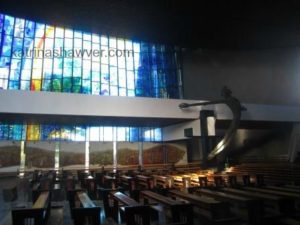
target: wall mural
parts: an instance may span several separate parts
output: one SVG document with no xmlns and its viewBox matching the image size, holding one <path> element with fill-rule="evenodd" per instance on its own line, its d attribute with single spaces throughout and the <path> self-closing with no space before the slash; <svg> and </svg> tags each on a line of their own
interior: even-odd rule
<svg viewBox="0 0 300 225">
<path fill-rule="evenodd" d="M 85 142 L 61 142 L 60 145 L 59 161 L 60 167 L 67 167 L 80 166 L 84 166 L 85 164 Z"/>
<path fill-rule="evenodd" d="M 171 143 L 165 144 L 167 159 L 167 163 L 182 164 L 186 164 L 187 162 L 187 151 L 186 142 L 182 141 L 182 142 Z"/>
<path fill-rule="evenodd" d="M 55 152 L 56 144 L 59 145 L 59 167 L 69 168 L 78 166 L 83 167 L 85 164 L 85 142 L 59 142 L 59 143 L 47 141 L 27 141 L 25 147 L 25 155 L 26 153 L 25 165 L 26 169 L 45 168 L 54 168 L 55 162 Z M 182 164 L 187 163 L 187 150 L 185 142 L 165 143 L 166 144 L 151 142 L 117 142 L 117 163 L 119 166 L 128 165 L 139 165 L 139 146 L 140 144 L 143 148 L 142 156 L 144 165 L 151 164 L 161 164 L 165 163 Z M 20 166 L 20 142 L 8 141 L 0 141 L 0 172 L 4 172 L 17 171 Z M 90 142 L 89 164 L 92 166 L 113 166 L 113 142 Z"/>
<path fill-rule="evenodd" d="M 143 143 L 143 163 L 144 165 L 149 164 L 160 164 L 164 163 L 164 149 L 162 144 L 160 143 Z"/>
<path fill-rule="evenodd" d="M 32 142 L 28 141 L 30 142 L 26 142 L 25 152 L 26 156 L 25 164 L 26 168 L 54 168 L 55 145 L 55 143 L 53 142 Z M 19 156 L 20 154 L 20 147 L 19 149 Z"/>
<path fill-rule="evenodd" d="M 100 166 L 104 165 L 105 166 L 109 165 L 113 165 L 113 142 L 90 142 L 90 165 L 93 166 Z"/>
<path fill-rule="evenodd" d="M 20 163 L 20 142 L 8 141 L 1 141 L 0 144 L 0 172 L 5 172 L 16 171 L 19 169 Z"/>
<path fill-rule="evenodd" d="M 117 146 L 117 159 L 118 165 L 135 165 L 139 164 L 139 154 L 138 150 L 139 142 L 119 142 Z"/>
</svg>

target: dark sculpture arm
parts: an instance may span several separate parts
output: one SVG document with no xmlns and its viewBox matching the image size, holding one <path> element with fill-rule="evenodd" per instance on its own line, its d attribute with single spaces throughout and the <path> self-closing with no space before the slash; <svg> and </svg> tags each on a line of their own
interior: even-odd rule
<svg viewBox="0 0 300 225">
<path fill-rule="evenodd" d="M 204 102 L 188 104 L 189 103 L 181 103 L 179 106 L 180 109 L 183 109 L 194 106 L 202 106 L 219 104 L 223 104 L 227 105 L 230 109 L 233 115 L 233 118 L 229 127 L 225 134 L 223 139 L 218 143 L 208 156 L 208 159 L 212 159 L 217 155 L 228 147 L 236 132 L 239 126 L 240 119 L 242 110 L 243 111 L 247 109 L 246 108 L 240 104 L 239 100 L 231 96 L 231 92 L 228 88 L 224 87 L 222 90 L 222 96 L 224 96 L 224 99 L 220 100 Z"/>
</svg>

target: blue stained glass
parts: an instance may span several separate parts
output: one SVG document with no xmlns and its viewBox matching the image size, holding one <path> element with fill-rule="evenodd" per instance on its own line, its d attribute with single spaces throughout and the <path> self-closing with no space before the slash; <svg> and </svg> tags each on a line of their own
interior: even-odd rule
<svg viewBox="0 0 300 225">
<path fill-rule="evenodd" d="M 100 89 L 101 91 L 100 87 L 100 83 L 96 82 L 92 82 L 92 94 L 95 95 L 99 95 L 100 93 Z"/>
<path fill-rule="evenodd" d="M 133 90 L 128 89 L 127 92 L 127 96 L 132 97 L 136 96 L 135 95 L 135 91 Z"/>
<path fill-rule="evenodd" d="M 126 88 L 126 74 L 125 70 L 120 69 L 118 74 L 119 78 L 119 87 L 123 87 Z M 123 94 L 122 96 L 124 96 Z"/>
<path fill-rule="evenodd" d="M 126 69 L 129 70 L 133 70 L 134 68 L 133 64 L 134 65 L 133 57 L 131 56 L 130 56 L 126 58 Z"/>
<path fill-rule="evenodd" d="M 83 40 L 90 41 L 92 40 L 92 38 L 91 34 L 87 33 L 84 33 L 83 36 Z"/>
<path fill-rule="evenodd" d="M 69 29 L 66 29 L 65 32 L 65 37 L 68 38 L 73 38 L 73 30 Z"/>
<path fill-rule="evenodd" d="M 0 124 L 0 139 L 3 140 L 7 140 L 9 137 L 9 126 L 5 124 Z"/>
<path fill-rule="evenodd" d="M 125 88 L 119 88 L 119 96 L 127 96 L 127 92 Z"/>
<path fill-rule="evenodd" d="M 101 83 L 108 83 L 110 78 L 109 73 L 108 65 L 101 65 Z"/>
<path fill-rule="evenodd" d="M 13 47 L 13 57 L 18 57 L 19 59 L 22 55 L 23 39 L 19 38 L 14 38 Z"/>
<path fill-rule="evenodd" d="M 47 79 L 43 79 L 42 84 L 42 90 L 46 91 L 50 91 L 51 89 L 51 80 Z"/>
<path fill-rule="evenodd" d="M 0 14 L 0 30 L 2 30 L 4 23 L 4 15 L 2 14 Z"/>
<path fill-rule="evenodd" d="M 127 71 L 127 88 L 130 89 L 134 89 L 135 87 L 135 83 L 134 72 L 132 71 Z"/>
<path fill-rule="evenodd" d="M 64 40 L 63 42 L 64 39 L 60 38 L 55 38 L 55 47 L 58 51 L 60 48 L 63 48 L 63 44 Z"/>
<path fill-rule="evenodd" d="M 108 39 L 107 36 L 101 36 L 101 45 L 106 45 L 107 47 L 108 43 Z"/>
<path fill-rule="evenodd" d="M 64 67 L 63 74 L 64 77 L 71 77 L 72 75 L 72 68 L 70 67 Z"/>
<path fill-rule="evenodd" d="M 100 94 L 103 95 L 109 95 L 109 88 L 108 84 L 101 84 L 101 90 Z"/>
<path fill-rule="evenodd" d="M 34 37 L 35 23 L 31 21 L 26 20 L 25 25 L 25 37 L 29 37 L 33 38 Z"/>
<path fill-rule="evenodd" d="M 113 96 L 118 96 L 119 95 L 118 92 L 118 87 L 116 86 L 110 86 L 110 95 Z"/>
<path fill-rule="evenodd" d="M 23 125 L 11 125 L 12 127 L 12 139 L 14 140 L 18 140 L 16 141 L 21 140 L 22 140 Z"/>
<path fill-rule="evenodd" d="M 13 34 L 14 22 L 14 18 L 10 16 L 5 16 L 4 23 L 4 34 L 7 35 L 11 35 Z"/>
<path fill-rule="evenodd" d="M 26 80 L 30 80 L 31 74 L 31 70 L 22 70 L 21 79 Z"/>
<path fill-rule="evenodd" d="M 138 142 L 140 140 L 139 135 L 139 129 L 137 128 L 129 128 L 129 138 L 130 136 L 129 141 L 132 142 Z"/>
<path fill-rule="evenodd" d="M 76 134 L 75 139 L 77 141 L 85 141 L 86 130 L 85 127 L 81 126 L 83 127 L 76 127 L 76 132 L 75 130 Z"/>
<path fill-rule="evenodd" d="M 5 78 L 3 79 L 8 79 L 9 73 L 9 68 L 8 67 L 6 68 L 0 68 L 0 79 Z"/>
<path fill-rule="evenodd" d="M 8 89 L 11 90 L 18 90 L 19 88 L 20 83 L 18 79 L 18 81 L 11 80 L 9 81 L 9 85 Z"/>
<path fill-rule="evenodd" d="M 90 80 L 83 80 L 82 83 L 82 93 L 89 94 L 91 93 L 91 84 Z"/>
<path fill-rule="evenodd" d="M 6 68 L 4 67 L 8 68 L 10 66 L 11 62 L 11 58 L 7 57 L 0 57 L 0 68 Z"/>
<path fill-rule="evenodd" d="M 20 89 L 23 90 L 30 90 L 30 81 L 27 81 L 21 80 L 21 84 Z"/>
<path fill-rule="evenodd" d="M 31 58 L 33 56 L 31 56 L 29 51 L 31 50 L 29 49 L 33 49 L 33 39 L 27 38 L 25 38 L 24 41 L 23 53 L 27 53 L 28 54 L 24 56 Z"/>
<path fill-rule="evenodd" d="M 36 23 L 35 37 L 43 37 L 44 35 L 45 28 L 45 24 Z"/>
<path fill-rule="evenodd" d="M 12 39 L 12 37 L 7 35 L 6 35 L 4 37 L 2 49 L 2 53 L 1 56 L 11 56 Z"/>
<path fill-rule="evenodd" d="M 110 37 L 109 40 L 109 47 L 112 48 L 116 48 L 117 47 L 117 43 L 116 38 L 114 38 Z"/>
<path fill-rule="evenodd" d="M 78 31 L 74 31 L 74 38 L 82 38 L 82 32 Z"/>
<path fill-rule="evenodd" d="M 8 84 L 8 80 L 6 79 L 0 79 L 0 90 L 3 89 L 7 89 Z"/>
<path fill-rule="evenodd" d="M 93 34 L 92 37 L 92 42 L 95 43 L 100 43 L 100 36 L 99 35 Z"/>
<path fill-rule="evenodd" d="M 64 29 L 62 28 L 56 27 L 55 32 L 55 36 L 59 38 L 63 38 L 64 36 Z"/>
<path fill-rule="evenodd" d="M 51 88 L 42 85 L 42 90 L 59 91 L 91 94 L 109 95 L 159 97 L 163 98 L 176 96 L 181 98 L 181 86 L 179 76 L 181 76 L 180 66 L 177 61 L 177 51 L 180 49 L 170 46 L 158 45 L 112 37 L 89 33 L 56 27 L 12 17 L 0 15 L 0 26 L 4 25 L 2 36 L 1 34 L 2 45 L 0 49 L 1 57 L 6 56 L 16 58 L 22 57 L 23 64 L 16 67 L 13 64 L 11 69 L 10 76 L 8 76 L 9 59 L 6 66 L 1 58 L 0 67 L 1 88 L 5 88 L 8 83 L 10 88 L 16 88 L 17 86 L 21 89 L 26 90 L 28 86 L 28 81 L 34 80 L 35 82 L 32 89 L 40 90 L 40 84 L 43 84 L 42 79 L 48 80 L 53 79 Z M 73 58 L 71 51 L 71 57 L 66 55 L 59 58 L 40 53 L 41 50 L 52 50 L 54 46 L 58 50 L 75 50 Z M 90 50 L 100 50 L 100 56 L 91 56 Z M 12 55 L 11 52 L 22 52 L 18 55 Z M 50 60 L 54 60 L 53 71 Z M 73 77 L 79 79 L 64 79 Z M 133 50 L 135 54 L 128 54 Z M 35 46 L 35 52 L 31 52 Z M 126 52 L 120 55 L 124 49 Z M 17 85 L 17 79 L 21 83 Z M 14 34 L 14 39 L 11 35 Z"/>
<path fill-rule="evenodd" d="M 95 71 L 93 71 L 92 74 L 92 81 L 97 82 L 101 81 L 100 80 L 100 73 Z"/>
<path fill-rule="evenodd" d="M 136 53 L 140 52 L 140 47 L 141 49 L 140 43 L 136 42 L 133 42 L 133 46 L 134 52 L 138 52 Z"/>
<path fill-rule="evenodd" d="M 17 81 L 21 80 L 20 79 L 20 70 L 18 69 L 12 70 L 11 68 L 10 75 L 10 80 Z"/>
<path fill-rule="evenodd" d="M 110 85 L 118 85 L 118 76 L 117 67 L 110 67 Z"/>
</svg>

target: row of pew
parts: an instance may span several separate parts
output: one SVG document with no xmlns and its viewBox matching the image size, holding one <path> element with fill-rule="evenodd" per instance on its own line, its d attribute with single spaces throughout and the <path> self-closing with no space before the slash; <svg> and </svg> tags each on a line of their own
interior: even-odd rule
<svg viewBox="0 0 300 225">
<path fill-rule="evenodd" d="M 13 225 L 22 225 L 25 218 L 34 218 L 34 224 L 45 224 L 50 212 L 52 195 L 57 190 L 64 190 L 69 203 L 71 215 L 74 225 L 81 225 L 85 224 L 100 225 L 100 214 L 102 209 L 94 201 L 103 201 L 103 212 L 106 218 L 113 218 L 116 223 L 123 222 L 127 224 L 149 224 L 156 221 L 160 224 L 179 224 L 192 225 L 200 221 L 201 224 L 265 224 L 270 222 L 281 224 L 299 224 L 300 200 L 300 187 L 291 184 L 278 186 L 266 183 L 262 173 L 248 173 L 244 171 L 240 173 L 229 172 L 216 174 L 211 171 L 195 169 L 184 171 L 155 171 L 139 170 L 119 171 L 115 170 L 109 171 L 102 170 L 96 171 L 66 171 L 58 176 L 54 171 L 42 174 L 35 174 L 32 179 L 33 205 L 30 209 L 12 209 Z"/>
</svg>

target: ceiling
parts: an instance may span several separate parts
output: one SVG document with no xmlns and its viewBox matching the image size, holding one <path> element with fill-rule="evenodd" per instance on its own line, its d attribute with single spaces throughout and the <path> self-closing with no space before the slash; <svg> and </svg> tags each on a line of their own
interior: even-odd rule
<svg viewBox="0 0 300 225">
<path fill-rule="evenodd" d="M 268 0 L 255 1 L 203 0 L 192 1 L 186 0 L 100 0 L 96 1 L 62 0 L 58 1 L 48 0 L 32 1 L 0 0 L 0 11 L 12 15 L 61 26 L 67 26 L 82 30 L 146 41 L 150 41 L 155 43 L 174 44 L 184 47 L 191 48 L 216 49 L 257 49 L 291 47 L 300 46 L 300 0 L 280 0 L 276 1 Z"/>
</svg>

